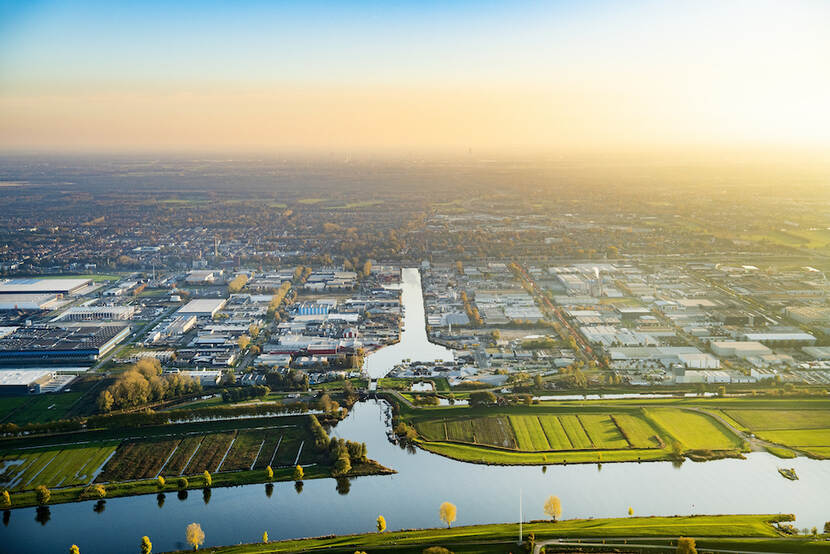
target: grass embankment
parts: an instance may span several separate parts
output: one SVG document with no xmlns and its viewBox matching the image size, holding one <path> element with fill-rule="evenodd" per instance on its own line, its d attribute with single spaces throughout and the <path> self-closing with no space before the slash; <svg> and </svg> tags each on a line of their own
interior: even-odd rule
<svg viewBox="0 0 830 554">
<path fill-rule="evenodd" d="M 210 552 L 226 554 L 246 554 L 319 551 L 352 553 L 356 551 L 381 552 L 418 552 L 429 546 L 440 545 L 457 552 L 471 551 L 482 552 L 504 552 L 506 547 L 516 552 L 518 523 L 469 526 L 327 537 L 209 548 Z M 769 540 L 786 541 L 771 524 L 776 521 L 785 520 L 790 516 L 768 515 L 725 515 L 717 516 L 650 517 L 644 518 L 571 520 L 556 522 L 537 522 L 523 524 L 524 536 L 534 532 L 537 541 L 556 538 L 625 537 L 750 537 Z"/>
</svg>

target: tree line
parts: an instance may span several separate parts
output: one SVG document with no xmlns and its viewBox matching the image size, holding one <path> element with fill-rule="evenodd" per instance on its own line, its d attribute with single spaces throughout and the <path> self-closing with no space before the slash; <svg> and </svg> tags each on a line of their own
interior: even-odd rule
<svg viewBox="0 0 830 554">
<path fill-rule="evenodd" d="M 100 393 L 97 404 L 100 411 L 106 413 L 114 409 L 121 409 L 138 407 L 148 403 L 174 398 L 187 394 L 201 391 L 201 385 L 188 376 L 177 373 L 165 375 L 161 375 L 161 364 L 157 359 L 143 358 L 130 366 L 117 378 L 115 382 Z"/>
</svg>

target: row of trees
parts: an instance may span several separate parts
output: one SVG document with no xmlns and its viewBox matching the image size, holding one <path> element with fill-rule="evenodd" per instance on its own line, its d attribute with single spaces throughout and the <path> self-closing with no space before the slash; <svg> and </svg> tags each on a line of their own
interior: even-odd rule
<svg viewBox="0 0 830 554">
<path fill-rule="evenodd" d="M 291 283 L 287 281 L 281 284 L 274 295 L 273 295 L 268 307 L 267 314 L 269 317 L 274 318 L 278 312 L 283 302 L 291 289 Z"/>
<path fill-rule="evenodd" d="M 97 405 L 99 410 L 106 413 L 114 409 L 134 408 L 149 403 L 173 398 L 201 391 L 201 385 L 186 375 L 178 374 L 161 375 L 161 364 L 157 359 L 147 358 L 142 358 L 119 376 L 113 384 L 99 394 Z"/>
</svg>

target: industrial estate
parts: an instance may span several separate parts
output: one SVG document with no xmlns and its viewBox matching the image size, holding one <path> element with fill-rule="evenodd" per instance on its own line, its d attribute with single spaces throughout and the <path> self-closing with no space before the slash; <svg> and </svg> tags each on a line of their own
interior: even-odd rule
<svg viewBox="0 0 830 554">
<path fill-rule="evenodd" d="M 123 497 L 152 498 L 153 506 L 187 519 L 186 509 L 194 500 L 218 512 L 223 492 L 265 486 L 265 500 L 286 498 L 275 485 L 288 481 L 297 497 L 322 502 L 330 493 L 303 484 L 332 479 L 336 496 L 350 498 L 371 480 L 437 505 L 448 500 L 466 525 L 513 519 L 512 509 L 470 518 L 469 489 L 451 499 L 456 472 L 513 471 L 519 481 L 546 479 L 528 498 L 553 496 L 558 509 L 518 502 L 534 521 L 566 513 L 574 494 L 552 477 L 571 468 L 597 467 L 597 480 L 614 466 L 649 477 L 664 463 L 678 471 L 698 464 L 715 478 L 724 462 L 762 482 L 822 490 L 830 443 L 830 314 L 821 216 L 787 214 L 789 230 L 770 230 L 751 221 L 712 231 L 694 230 L 672 213 L 626 215 L 610 212 L 577 213 L 564 195 L 556 207 L 494 191 L 492 200 L 407 201 L 404 194 L 396 217 L 387 217 L 392 198 L 350 203 L 332 188 L 308 198 L 287 190 L 250 206 L 229 197 L 203 203 L 216 192 L 194 189 L 186 200 L 163 197 L 136 211 L 145 219 L 198 218 L 202 224 L 160 234 L 132 219 L 132 209 L 94 220 L 74 205 L 52 204 L 46 212 L 65 226 L 42 230 L 27 186 L 0 190 L 12 219 L 5 221 L 0 304 L 0 461 L 7 536 L 26 509 L 45 530 L 87 511 L 104 519 Z M 719 512 L 763 514 L 702 519 L 599 519 L 585 528 L 585 518 L 621 515 L 579 504 L 568 522 L 458 528 L 455 533 L 400 533 L 283 543 L 272 540 L 329 534 L 330 527 L 318 520 L 299 533 L 272 524 L 268 546 L 253 543 L 227 552 L 388 549 L 393 542 L 415 551 L 434 546 L 469 552 L 472 544 L 491 543 L 491 551 L 598 549 L 581 543 L 604 540 L 623 552 L 630 536 L 651 536 L 672 551 L 681 534 L 713 549 L 744 532 L 780 552 L 820 550 L 821 537 L 804 537 L 803 527 L 823 527 L 821 492 L 805 512 L 766 496 Z M 428 475 L 448 492 L 434 497 L 408 488 L 423 478 L 398 452 L 444 469 Z M 400 529 L 425 526 L 421 517 L 388 505 L 383 524 Z M 701 513 L 678 502 L 660 510 L 642 499 L 634 515 L 692 516 Z M 270 221 L 229 228 L 217 219 L 221 205 L 239 220 Z M 131 234 L 92 246 L 129 221 Z M 226 530 L 208 543 L 251 542 L 255 537 L 232 539 Z M 674 236 L 658 253 L 652 250 L 657 236 Z M 101 191 L 99 210 L 120 195 Z M 350 524 L 333 528 L 357 533 L 364 528 Z M 521 472 L 534 466 L 543 470 L 531 478 Z"/>
</svg>

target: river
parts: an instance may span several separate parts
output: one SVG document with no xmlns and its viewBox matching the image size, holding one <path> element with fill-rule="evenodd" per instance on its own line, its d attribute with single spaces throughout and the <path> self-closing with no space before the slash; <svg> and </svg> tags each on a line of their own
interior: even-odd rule
<svg viewBox="0 0 830 554">
<path fill-rule="evenodd" d="M 183 500 L 171 492 L 161 504 L 155 495 L 110 499 L 100 509 L 94 501 L 50 506 L 47 511 L 28 508 L 5 512 L 0 530 L 0 551 L 20 554 L 67 551 L 70 544 L 77 544 L 83 554 L 137 552 L 141 536 L 149 535 L 157 552 L 186 548 L 184 530 L 190 522 L 199 522 L 206 535 L 206 546 L 258 541 L 266 530 L 271 539 L 373 531 L 377 515 L 385 515 L 389 529 L 439 526 L 438 505 L 449 500 L 458 506 L 457 525 L 518 520 L 520 489 L 525 520 L 545 518 L 542 508 L 545 498 L 553 493 L 561 498 L 564 517 L 625 517 L 630 505 L 637 515 L 748 513 L 796 513 L 799 527 L 821 526 L 829 518 L 827 492 L 830 488 L 830 462 L 800 458 L 782 461 L 766 453 L 751 453 L 746 460 L 723 460 L 700 463 L 686 462 L 678 467 L 669 462 L 589 464 L 547 467 L 531 466 L 510 467 L 467 464 L 419 450 L 405 450 L 387 441 L 388 404 L 372 400 L 356 404 L 348 417 L 332 431 L 332 435 L 367 442 L 369 456 L 398 471 L 397 475 L 354 478 L 344 484 L 328 479 L 306 481 L 299 494 L 292 483 L 276 483 L 269 495 L 266 484 L 214 489 L 206 499 L 202 491 L 192 489 Z M 777 467 L 794 467 L 801 480 L 790 481 L 778 475 Z M 408 340 L 414 306 L 407 304 L 407 329 L 403 340 Z"/>
<path fill-rule="evenodd" d="M 400 342 L 377 350 L 368 355 L 365 362 L 365 369 L 371 378 L 376 379 L 384 376 L 396 365 L 406 360 L 431 362 L 437 360 L 450 361 L 454 359 L 451 350 L 440 345 L 429 342 L 427 334 L 420 273 L 416 268 L 404 268 L 401 273 L 401 284 L 389 288 L 401 288 L 401 303 L 405 310 L 403 318 L 403 329 Z"/>
</svg>

